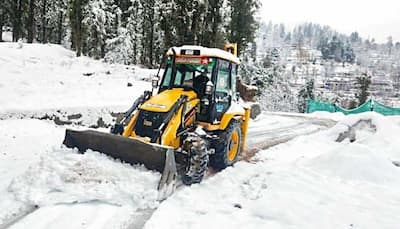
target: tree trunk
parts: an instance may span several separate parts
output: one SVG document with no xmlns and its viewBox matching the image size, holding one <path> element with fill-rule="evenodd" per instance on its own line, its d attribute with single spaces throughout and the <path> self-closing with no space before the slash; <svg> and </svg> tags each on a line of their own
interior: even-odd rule
<svg viewBox="0 0 400 229">
<path fill-rule="evenodd" d="M 46 43 L 47 42 L 46 31 L 46 25 L 47 27 L 46 18 L 46 10 L 47 0 L 43 0 L 42 11 L 42 43 Z"/>
<path fill-rule="evenodd" d="M 149 64 L 152 68 L 153 64 L 153 52 L 154 46 L 153 48 L 154 44 L 154 20 L 153 22 L 154 18 L 150 19 L 150 26 L 151 26 L 150 30 L 149 47 Z"/>
<path fill-rule="evenodd" d="M 197 9 L 195 9 L 192 16 L 192 22 L 191 26 L 190 31 L 191 34 L 189 34 L 193 37 L 189 38 L 191 42 L 191 44 L 196 45 L 199 43 L 196 43 L 197 38 L 196 34 L 198 21 L 198 16 Z"/>
<path fill-rule="evenodd" d="M 22 0 L 17 0 L 13 3 L 12 10 L 14 14 L 14 15 L 11 16 L 12 20 L 13 31 L 12 33 L 13 41 L 16 42 L 21 38 L 22 16 Z"/>
<path fill-rule="evenodd" d="M 34 37 L 34 32 L 35 28 L 34 17 L 35 4 L 35 0 L 30 0 L 29 7 L 29 12 L 27 26 L 28 35 L 27 42 L 29 43 L 33 43 Z"/>
<path fill-rule="evenodd" d="M 147 53 L 146 46 L 146 29 L 143 25 L 142 30 L 142 45 L 141 49 L 142 49 L 140 60 L 141 64 L 146 64 L 146 57 Z M 145 20 L 144 19 L 143 24 L 145 24 Z"/>
<path fill-rule="evenodd" d="M 60 11 L 58 24 L 57 37 L 57 44 L 61 44 L 62 43 L 63 27 L 62 28 L 63 24 L 62 26 L 63 20 L 63 13 L 61 12 Z"/>
<path fill-rule="evenodd" d="M 4 19 L 4 14 L 5 12 L 3 4 L 5 3 L 2 3 L 4 2 L 0 3 L 0 42 L 3 42 L 3 35 L 2 37 L 3 33 Z"/>
<path fill-rule="evenodd" d="M 75 19 L 76 23 L 76 27 L 75 42 L 77 55 L 78 57 L 81 56 L 82 52 L 82 19 L 81 4 L 81 0 L 76 0 L 76 11 L 75 15 L 76 17 Z"/>
<path fill-rule="evenodd" d="M 135 25 L 134 29 L 134 33 L 135 39 L 133 41 L 133 64 L 137 64 L 137 58 L 138 52 L 137 48 L 138 50 L 137 45 L 138 40 L 137 38 L 139 31 L 138 33 L 137 25 Z"/>
</svg>

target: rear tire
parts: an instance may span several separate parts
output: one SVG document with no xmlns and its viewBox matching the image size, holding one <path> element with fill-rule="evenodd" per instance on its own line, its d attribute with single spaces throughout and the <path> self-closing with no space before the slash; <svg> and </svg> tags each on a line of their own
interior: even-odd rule
<svg viewBox="0 0 400 229">
<path fill-rule="evenodd" d="M 236 120 L 232 120 L 224 132 L 223 130 L 219 135 L 219 141 L 213 144 L 215 149 L 215 154 L 210 156 L 210 166 L 217 170 L 221 170 L 236 163 L 241 152 L 242 139 L 242 135 L 240 125 Z"/>
<path fill-rule="evenodd" d="M 187 145 L 189 156 L 188 166 L 186 169 L 185 173 L 182 177 L 182 182 L 186 185 L 190 185 L 194 183 L 200 183 L 202 180 L 206 172 L 209 160 L 209 156 L 207 150 L 207 146 L 204 140 L 198 136 L 192 136 L 187 138 Z"/>
</svg>

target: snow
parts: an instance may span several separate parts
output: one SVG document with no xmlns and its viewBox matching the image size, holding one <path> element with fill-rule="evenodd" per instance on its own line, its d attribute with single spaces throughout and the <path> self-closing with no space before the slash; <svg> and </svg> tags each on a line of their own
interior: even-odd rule
<svg viewBox="0 0 400 229">
<path fill-rule="evenodd" d="M 4 32 L 3 30 L 3 41 L 6 41 L 11 42 L 12 40 L 12 32 Z"/>
<path fill-rule="evenodd" d="M 149 171 L 140 166 L 133 167 L 114 160 L 95 152 L 89 152 L 85 154 L 79 154 L 74 150 L 64 148 L 61 144 L 64 136 L 65 128 L 55 125 L 49 121 L 26 119 L 13 119 L 9 120 L 0 120 L 0 167 L 1 171 L 0 188 L 0 226 L 19 214 L 32 211 L 37 204 L 40 208 L 18 222 L 12 228 L 24 228 L 28 227 L 37 228 L 121 228 L 132 223 L 138 213 L 144 209 L 155 209 L 158 205 L 157 196 L 158 198 L 157 185 L 161 174 Z"/>
<path fill-rule="evenodd" d="M 261 152 L 256 155 L 257 163 L 238 162 L 233 168 L 229 168 L 219 173 L 200 184 L 185 188 L 162 203 L 147 223 L 145 228 L 272 228 L 397 228 L 400 208 L 400 196 L 397 191 L 400 187 L 400 168 L 393 165 L 393 160 L 398 160 L 400 156 L 400 145 L 396 139 L 400 131 L 400 127 L 393 125 L 390 119 L 374 113 L 368 113 L 359 115 L 348 116 L 331 129 L 308 136 L 299 137 L 292 141 Z M 367 128 L 362 128 L 357 131 L 357 140 L 353 143 L 346 141 L 339 143 L 335 142 L 337 135 L 343 131 L 344 127 L 355 123 L 362 119 L 370 119 L 376 127 L 376 133 Z"/>
<path fill-rule="evenodd" d="M 2 96 L 0 98 L 0 113 L 14 113 L 30 111 L 53 110 L 61 109 L 66 110 L 73 108 L 102 108 L 106 107 L 121 110 L 128 109 L 134 99 L 140 95 L 144 90 L 151 90 L 151 85 L 147 82 L 136 80 L 141 78 L 150 79 L 151 75 L 156 74 L 156 70 L 147 70 L 136 67 L 131 67 L 120 65 L 111 65 L 84 57 L 76 58 L 74 52 L 65 49 L 58 45 L 44 44 L 24 44 L 20 50 L 17 43 L 0 43 L 0 68 L 1 76 L 0 87 Z M 134 87 L 127 87 L 128 82 L 135 83 Z"/>
<path fill-rule="evenodd" d="M 200 50 L 200 56 L 215 57 L 217 57 L 225 59 L 233 62 L 240 65 L 240 61 L 238 57 L 232 54 L 221 49 L 215 48 L 211 48 L 199 46 L 187 45 L 183 45 L 185 46 L 177 47 L 173 47 L 175 51 L 178 55 L 181 53 L 181 50 Z M 173 55 L 172 51 L 170 48 L 167 53 L 169 55 Z"/>
<path fill-rule="evenodd" d="M 13 229 L 35 228 L 83 228 L 87 229 L 110 228 L 126 228 L 130 223 L 130 218 L 134 216 L 131 209 L 128 207 L 118 207 L 98 202 L 90 202 L 92 203 L 75 204 L 73 209 L 68 205 L 63 205 L 45 206 L 36 211 L 14 225 L 12 227 Z M 98 220 L 94 221 L 90 219 L 97 218 Z"/>
<path fill-rule="evenodd" d="M 400 166 L 400 145 L 398 138 L 400 131 L 400 117 L 385 117 L 375 113 L 366 113 L 347 116 L 322 112 L 303 114 L 265 112 L 249 124 L 248 144 L 277 142 L 282 143 L 258 152 L 251 160 L 238 162 L 235 166 L 209 176 L 200 184 L 179 187 L 173 195 L 163 202 L 157 201 L 157 184 L 161 174 L 136 166 L 130 166 L 93 151 L 82 154 L 62 146 L 65 129 L 71 126 L 56 126 L 52 121 L 38 120 L 42 114 L 55 114 L 65 117 L 71 114 L 82 114 L 80 128 L 87 128 L 97 117 L 117 111 L 124 111 L 143 90 L 150 89 L 150 84 L 138 79 L 147 78 L 155 71 L 120 65 L 110 65 L 83 57 L 77 58 L 69 51 L 55 45 L 25 45 L 19 50 L 16 43 L 0 43 L 0 69 L 2 73 L 0 87 L 0 226 L 9 225 L 13 228 L 143 228 L 213 228 L 377 228 L 398 229 L 400 206 Z M 351 143 L 347 137 L 341 142 L 336 141 L 341 133 L 347 133 L 352 125 L 355 132 L 355 141 Z M 28 214 L 16 222 L 12 222 L 18 214 Z M 128 81 L 133 83 L 132 87 L 126 87 Z M 82 73 L 95 73 L 87 77 Z"/>
<path fill-rule="evenodd" d="M 61 147 L 66 127 L 56 126 L 53 122 L 39 120 L 45 115 L 65 118 L 70 115 L 81 114 L 75 122 L 88 126 L 94 124 L 100 116 L 108 123 L 112 122 L 110 112 L 124 112 L 132 103 L 136 97 L 151 86 L 148 82 L 137 80 L 150 78 L 156 71 L 133 66 L 111 65 L 84 57 L 76 58 L 73 52 L 56 45 L 0 43 L 0 70 L 1 74 L 0 87 L 0 197 L 0 227 L 9 223 L 18 215 L 28 213 L 34 209 L 34 204 L 41 207 L 31 215 L 39 215 L 54 211 L 53 217 L 41 224 L 31 222 L 29 217 L 24 218 L 21 228 L 33 225 L 37 228 L 48 226 L 60 221 L 63 215 L 58 211 L 64 209 L 66 215 L 65 226 L 69 228 L 68 218 L 71 214 L 78 215 L 86 209 L 88 212 L 75 221 L 75 225 L 86 222 L 85 225 L 98 222 L 97 216 L 111 213 L 104 220 L 104 228 L 112 222 L 118 222 L 119 218 L 124 218 L 129 224 L 133 214 L 143 208 L 155 208 L 158 202 L 149 200 L 157 197 L 156 188 L 160 175 L 140 168 L 135 168 L 109 159 L 95 153 L 81 155 Z M 111 212 L 122 217 L 113 219 Z M 127 87 L 128 82 L 132 83 L 133 87 Z M 79 176 L 80 172 L 86 176 Z M 99 208 L 95 207 L 97 201 Z"/>
<path fill-rule="evenodd" d="M 157 186 L 160 178 L 160 174 L 138 166 L 132 167 L 131 165 L 115 161 L 100 153 L 89 151 L 84 154 L 79 154 L 77 150 L 73 150 L 62 147 L 42 156 L 41 161 L 36 165 L 31 167 L 22 175 L 14 179 L 8 188 L 8 191 L 13 193 L 17 199 L 31 205 L 43 206 L 64 203 L 82 203 L 97 200 L 104 202 L 121 206 L 126 205 L 133 206 L 138 209 L 153 208 L 157 207 Z"/>
</svg>

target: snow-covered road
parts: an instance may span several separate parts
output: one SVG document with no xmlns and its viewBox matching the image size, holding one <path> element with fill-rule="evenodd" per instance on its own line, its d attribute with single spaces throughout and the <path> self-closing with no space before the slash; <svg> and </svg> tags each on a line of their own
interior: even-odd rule
<svg viewBox="0 0 400 229">
<path fill-rule="evenodd" d="M 155 194 L 152 199 L 150 193 L 156 191 L 156 186 L 159 175 L 150 174 L 150 176 L 140 177 L 143 171 L 133 170 L 129 172 L 121 172 L 121 168 L 112 164 L 120 164 L 96 155 L 87 154 L 83 155 L 77 154 L 69 149 L 60 149 L 65 127 L 56 125 L 50 121 L 30 119 L 0 120 L 0 125 L 2 130 L 0 142 L 5 143 L 2 147 L 3 152 L 0 162 L 2 181 L 0 188 L 8 196 L 7 201 L 1 203 L 0 217 L 1 223 L 0 228 L 13 225 L 9 228 L 24 228 L 28 225 L 35 225 L 35 228 L 50 228 L 72 219 L 75 224 L 67 224 L 69 228 L 97 228 L 101 225 L 108 229 L 110 224 L 114 224 L 113 228 L 125 228 L 128 224 L 129 228 L 141 228 L 157 207 L 157 202 L 150 206 L 141 205 L 136 202 L 127 205 L 123 205 L 134 197 L 135 192 L 147 204 L 157 198 Z M 258 120 L 251 123 L 249 133 L 249 147 L 254 148 L 264 143 L 268 144 L 283 140 L 281 133 L 286 132 L 285 141 L 297 135 L 309 133 L 326 127 L 305 123 L 305 117 L 283 117 L 279 115 L 273 115 L 263 114 Z M 131 184 L 136 182 L 141 183 L 139 188 Z M 153 183 L 143 182 L 153 178 Z M 107 184 L 104 187 L 96 182 Z M 140 195 L 140 188 L 144 189 Z M 88 155 L 93 158 L 84 158 Z M 110 161 L 108 164 L 104 160 Z M 95 166 L 96 162 L 100 166 Z M 131 174 L 128 178 L 126 174 Z M 115 191 L 115 196 L 111 194 Z M 122 193 L 126 193 L 125 198 Z"/>
</svg>

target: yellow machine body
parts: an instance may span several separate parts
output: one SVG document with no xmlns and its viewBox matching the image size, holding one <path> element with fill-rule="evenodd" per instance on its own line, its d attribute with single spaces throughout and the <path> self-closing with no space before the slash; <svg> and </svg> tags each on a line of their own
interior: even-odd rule
<svg viewBox="0 0 400 229">
<path fill-rule="evenodd" d="M 183 183 L 188 184 L 200 182 L 204 174 L 204 168 L 208 163 L 208 158 L 218 154 L 220 158 L 216 162 L 216 166 L 221 169 L 234 164 L 240 151 L 244 151 L 250 115 L 250 109 L 239 106 L 236 93 L 235 78 L 232 72 L 235 68 L 235 75 L 240 62 L 236 55 L 236 44 L 227 44 L 224 50 L 206 48 L 198 46 L 185 46 L 171 48 L 166 55 L 168 68 L 164 72 L 164 76 L 159 86 L 157 81 L 153 85 L 153 90 L 157 85 L 160 89 L 155 93 L 147 91 L 135 101 L 131 108 L 124 115 L 123 121 L 116 123 L 112 128 L 110 134 L 91 130 L 85 131 L 67 130 L 63 145 L 72 148 L 78 148 L 82 153 L 89 149 L 97 151 L 133 164 L 144 164 L 147 168 L 159 171 L 163 174 L 159 184 L 159 190 L 173 190 L 177 174 L 177 164 L 181 163 L 192 166 L 185 169 Z M 229 77 L 227 89 L 221 88 L 218 71 L 219 67 L 230 70 L 220 77 Z M 195 86 L 195 81 L 201 79 L 200 75 L 206 77 L 209 81 L 203 82 L 204 90 L 199 90 Z M 192 87 L 187 87 L 187 81 L 192 82 Z M 179 153 L 180 160 L 175 155 Z M 195 153 L 198 157 L 192 158 Z M 206 161 L 195 161 L 200 159 Z"/>
<path fill-rule="evenodd" d="M 174 89 L 164 91 L 151 97 L 151 98 L 141 105 L 139 109 L 154 112 L 159 112 L 164 113 L 169 111 L 175 102 L 181 95 L 185 95 L 188 99 L 187 103 L 178 110 L 168 124 L 164 132 L 161 136 L 161 141 L 157 142 L 159 144 L 172 147 L 176 149 L 180 147 L 181 139 L 177 135 L 178 129 L 182 122 L 182 115 L 186 115 L 199 105 L 199 99 L 194 91 L 186 91 L 181 88 L 172 88 Z M 225 130 L 233 118 L 241 124 L 241 129 L 243 138 L 243 144 L 240 145 L 244 151 L 246 139 L 249 119 L 250 119 L 250 110 L 244 107 L 243 112 L 233 111 L 235 112 L 226 112 L 222 117 L 221 121 L 212 124 L 204 122 L 199 122 L 195 123 L 195 114 L 183 123 L 185 126 L 196 125 L 202 126 L 205 130 L 210 131 Z M 133 128 L 137 122 L 138 116 L 138 111 L 132 117 L 125 129 L 122 136 L 133 138 L 136 138 L 142 141 L 150 142 L 150 138 L 141 136 L 136 134 Z M 186 111 L 183 111 L 184 107 Z"/>
</svg>

